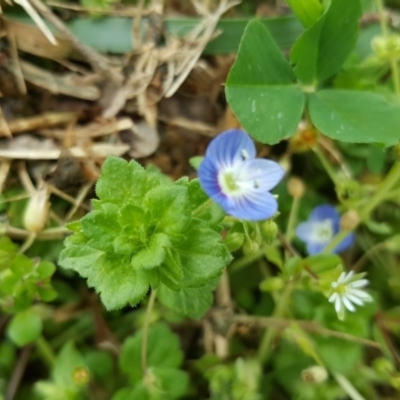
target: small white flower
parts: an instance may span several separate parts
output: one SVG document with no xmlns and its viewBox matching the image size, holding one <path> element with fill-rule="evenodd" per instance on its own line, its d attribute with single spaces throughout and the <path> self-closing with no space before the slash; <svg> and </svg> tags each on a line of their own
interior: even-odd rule
<svg viewBox="0 0 400 400">
<path fill-rule="evenodd" d="M 362 289 L 370 282 L 366 279 L 360 279 L 364 274 L 359 274 L 355 275 L 352 271 L 348 273 L 342 272 L 337 281 L 331 283 L 332 290 L 329 298 L 329 302 L 334 303 L 335 309 L 339 319 L 343 321 L 346 309 L 352 312 L 355 312 L 355 305 L 362 306 L 366 302 L 371 302 L 373 299 L 369 294 Z"/>
</svg>

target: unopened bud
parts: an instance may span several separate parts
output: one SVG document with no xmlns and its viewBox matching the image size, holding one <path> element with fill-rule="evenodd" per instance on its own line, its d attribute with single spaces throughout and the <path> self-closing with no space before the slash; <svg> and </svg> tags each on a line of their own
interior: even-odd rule
<svg viewBox="0 0 400 400">
<path fill-rule="evenodd" d="M 23 222 L 26 229 L 32 232 L 38 232 L 42 231 L 47 222 L 49 211 L 50 206 L 49 197 L 49 193 L 47 189 L 43 188 L 38 190 L 33 194 L 28 202 L 25 212 Z"/>
<path fill-rule="evenodd" d="M 260 224 L 260 228 L 261 232 L 263 238 L 267 244 L 272 244 L 275 239 L 276 239 L 278 232 L 278 227 L 275 221 L 271 219 L 265 221 Z"/>
<path fill-rule="evenodd" d="M 243 233 L 239 232 L 231 232 L 233 233 L 228 233 L 223 242 L 230 252 L 232 252 L 237 250 L 243 245 L 244 239 L 245 237 Z"/>
<path fill-rule="evenodd" d="M 73 381 L 78 385 L 84 385 L 88 383 L 89 379 L 89 373 L 87 369 L 83 367 L 77 367 L 73 372 Z"/>
<path fill-rule="evenodd" d="M 278 277 L 273 277 L 266 279 L 260 283 L 260 290 L 266 292 L 270 292 L 279 291 L 283 289 L 284 285 L 284 283 L 282 279 Z"/>
<path fill-rule="evenodd" d="M 245 240 L 245 241 L 242 248 L 245 255 L 252 255 L 260 249 L 260 247 L 258 243 L 253 241 L 247 240 Z"/>
<path fill-rule="evenodd" d="M 379 373 L 386 376 L 393 374 L 395 372 L 395 368 L 392 362 L 387 359 L 383 357 L 378 357 L 380 358 L 375 359 L 373 363 L 373 368 Z"/>
<path fill-rule="evenodd" d="M 320 383 L 324 382 L 327 378 L 328 374 L 325 368 L 324 368 L 320 366 L 316 365 L 306 369 L 301 372 L 301 377 L 304 382 L 313 383 Z"/>
<path fill-rule="evenodd" d="M 374 38 L 371 43 L 372 48 L 378 58 L 383 61 L 389 61 L 395 59 L 400 59 L 400 35 L 393 34 L 388 36 L 379 36 Z"/>
<path fill-rule="evenodd" d="M 351 231 L 359 224 L 360 220 L 358 213 L 354 210 L 349 210 L 345 213 L 344 213 L 340 220 L 340 226 L 341 230 L 346 231 Z"/>
<path fill-rule="evenodd" d="M 302 180 L 296 177 L 291 177 L 288 182 L 288 191 L 290 195 L 294 198 L 299 199 L 304 196 L 305 190 L 305 186 Z"/>
</svg>

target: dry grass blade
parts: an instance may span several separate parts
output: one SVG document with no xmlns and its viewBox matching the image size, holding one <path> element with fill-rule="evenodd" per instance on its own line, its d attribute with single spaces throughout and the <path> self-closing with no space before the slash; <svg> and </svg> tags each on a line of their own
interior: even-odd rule
<svg viewBox="0 0 400 400">
<path fill-rule="evenodd" d="M 96 143 L 86 150 L 80 147 L 73 147 L 69 149 L 73 157 L 82 158 L 80 159 L 91 157 L 103 159 L 109 155 L 121 156 L 130 149 L 129 145 L 122 144 L 100 143 Z M 29 160 L 58 160 L 63 150 L 59 149 L 26 149 L 20 148 L 18 149 L 0 149 L 0 159 L 2 158 L 8 160 L 12 159 Z"/>
<path fill-rule="evenodd" d="M 25 61 L 21 61 L 20 64 L 25 80 L 54 94 L 62 94 L 81 99 L 94 101 L 100 97 L 100 91 L 94 84 L 86 82 L 94 80 L 74 73 L 56 74 L 45 70 Z M 18 73 L 14 66 L 8 67 L 15 76 Z"/>
<path fill-rule="evenodd" d="M 53 45 L 57 45 L 57 40 L 34 8 L 32 6 L 28 0 L 14 0 L 14 2 L 22 7 L 32 19 L 43 34 Z"/>
<path fill-rule="evenodd" d="M 31 117 L 14 119 L 14 120 L 8 122 L 8 130 L 5 129 L 5 127 L 0 125 L 0 136 L 10 136 L 11 133 L 14 134 L 36 130 L 42 128 L 64 124 L 75 120 L 79 117 L 80 113 L 78 112 L 51 112 Z"/>
<path fill-rule="evenodd" d="M 222 0 L 219 5 L 213 13 L 207 13 L 204 20 L 197 26 L 193 30 L 185 39 L 184 43 L 176 53 L 176 54 L 171 53 L 171 58 L 175 58 L 177 53 L 184 56 L 179 58 L 175 61 L 176 65 L 175 67 L 176 75 L 175 79 L 168 88 L 165 88 L 166 92 L 165 96 L 170 97 L 174 94 L 187 77 L 200 57 L 207 44 L 214 35 L 215 29 L 218 22 L 222 15 L 230 8 L 240 3 L 240 1 L 234 1 Z M 206 13 L 207 11 L 197 2 L 194 3 L 199 12 Z"/>
<path fill-rule="evenodd" d="M 52 11 L 48 6 L 39 0 L 30 0 L 32 4 L 39 12 L 43 16 L 56 27 L 55 28 L 66 38 L 70 40 L 75 47 L 87 60 L 95 71 L 101 72 L 112 79 L 114 82 L 118 83 L 122 82 L 122 74 L 113 67 L 109 59 L 78 40 L 76 36 L 72 34 L 68 28 Z"/>
</svg>

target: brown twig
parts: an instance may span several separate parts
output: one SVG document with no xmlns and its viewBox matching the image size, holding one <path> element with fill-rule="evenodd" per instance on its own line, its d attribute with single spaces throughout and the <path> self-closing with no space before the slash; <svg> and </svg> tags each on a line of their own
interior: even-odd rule
<svg viewBox="0 0 400 400">
<path fill-rule="evenodd" d="M 120 72 L 113 68 L 109 60 L 88 46 L 80 42 L 78 38 L 70 32 L 68 28 L 52 11 L 49 7 L 40 0 L 30 0 L 31 4 L 36 8 L 43 17 L 53 24 L 56 28 L 63 36 L 71 41 L 75 47 L 87 60 L 95 71 L 101 72 L 107 75 L 117 84 L 122 82 L 122 76 Z"/>
<path fill-rule="evenodd" d="M 32 350 L 32 344 L 23 348 L 21 352 L 15 367 L 10 381 L 8 386 L 6 395 L 5 400 L 13 400 L 16 394 L 17 390 L 22 378 Z"/>
<path fill-rule="evenodd" d="M 381 345 L 374 341 L 367 339 L 357 337 L 347 333 L 333 330 L 323 327 L 316 322 L 312 321 L 294 320 L 272 317 L 262 317 L 242 315 L 235 315 L 228 318 L 235 323 L 242 323 L 248 325 L 256 326 L 264 328 L 275 327 L 275 328 L 284 329 L 289 327 L 294 324 L 298 326 L 305 331 L 321 335 L 324 335 L 337 338 L 351 342 L 356 343 L 375 348 L 381 349 Z"/>
</svg>

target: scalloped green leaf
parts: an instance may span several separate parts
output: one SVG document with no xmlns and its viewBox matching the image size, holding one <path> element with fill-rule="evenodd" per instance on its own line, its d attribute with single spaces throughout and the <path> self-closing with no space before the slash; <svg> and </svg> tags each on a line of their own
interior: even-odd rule
<svg viewBox="0 0 400 400">
<path fill-rule="evenodd" d="M 183 278 L 181 283 L 182 287 L 190 288 L 191 287 L 200 287 L 205 285 L 212 279 L 220 275 L 222 271 L 231 261 L 232 257 L 225 245 L 221 244 L 221 236 L 201 220 L 193 220 L 191 224 L 185 233 L 186 239 L 177 245 L 177 251 L 179 252 L 181 263 L 183 267 Z"/>
<path fill-rule="evenodd" d="M 179 291 L 172 290 L 164 285 L 160 285 L 157 291 L 157 297 L 160 302 L 167 307 L 179 313 L 194 319 L 199 319 L 203 317 L 205 313 L 209 310 L 213 302 L 213 292 L 217 284 L 218 280 L 216 280 L 203 287 L 195 288 L 182 289 Z"/>
<path fill-rule="evenodd" d="M 87 278 L 87 283 L 89 287 L 94 287 L 99 294 L 103 303 L 108 310 L 120 309 L 128 304 L 135 305 L 145 296 L 149 287 L 149 277 L 147 273 L 143 271 L 134 271 L 131 266 L 129 258 L 122 257 L 115 254 L 108 256 L 102 251 L 83 245 L 69 245 L 60 254 L 59 262 L 62 267 L 68 269 L 72 269 L 79 273 L 82 277 Z"/>
</svg>

